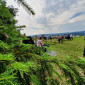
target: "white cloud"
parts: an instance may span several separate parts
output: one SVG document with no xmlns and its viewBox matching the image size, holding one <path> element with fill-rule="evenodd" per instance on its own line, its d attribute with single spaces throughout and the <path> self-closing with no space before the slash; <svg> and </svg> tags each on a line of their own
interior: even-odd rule
<svg viewBox="0 0 85 85">
<path fill-rule="evenodd" d="M 85 0 L 49 0 L 51 1 L 47 0 L 28 0 L 30 1 L 26 1 L 34 10 L 36 14 L 35 16 L 30 15 L 23 9 L 24 8 L 20 6 L 20 8 L 18 9 L 20 9 L 18 13 L 19 16 L 18 16 L 15 18 L 19 20 L 18 24 L 23 25 L 25 24 L 27 27 L 26 26 L 25 30 L 21 31 L 21 33 L 25 33 L 25 31 L 27 35 L 41 34 L 47 33 L 51 33 L 62 32 L 62 26 L 64 25 L 65 28 L 65 25 L 68 25 L 67 27 L 70 28 L 68 29 L 69 32 L 71 28 L 70 27 L 70 25 L 67 24 L 72 23 L 71 25 L 74 24 L 72 25 L 76 26 L 77 29 L 76 30 L 81 28 L 77 27 L 76 23 L 79 21 L 82 21 L 85 20 L 85 15 L 79 16 L 70 20 L 69 19 L 74 15 L 79 12 L 81 12 L 85 11 Z M 7 0 L 9 5 L 10 4 L 17 6 L 15 7 L 19 7 L 15 2 L 12 1 L 14 0 Z M 64 32 L 65 30 L 63 27 Z M 83 22 L 79 22 L 81 23 Z M 67 28 L 66 30 L 67 32 Z M 35 29 L 32 29 L 33 28 Z M 36 29 L 37 28 L 39 29 Z"/>
<path fill-rule="evenodd" d="M 70 18 L 73 14 L 72 12 L 70 15 L 70 12 L 66 11 L 58 15 L 53 18 L 52 18 L 50 22 L 51 22 L 51 25 L 59 24 L 58 25 L 67 23 L 68 18 Z"/>
</svg>

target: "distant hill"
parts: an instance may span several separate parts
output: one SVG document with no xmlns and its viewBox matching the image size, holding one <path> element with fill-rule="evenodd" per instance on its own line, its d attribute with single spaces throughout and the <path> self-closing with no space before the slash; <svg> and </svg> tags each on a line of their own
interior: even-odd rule
<svg viewBox="0 0 85 85">
<path fill-rule="evenodd" d="M 39 36 L 43 35 L 48 36 L 48 35 L 51 36 L 63 35 L 68 34 L 77 35 L 81 36 L 85 36 L 85 31 L 79 31 L 75 32 L 70 32 L 62 33 L 58 33 L 46 34 L 40 34 L 35 36 Z M 34 36 L 36 35 L 32 35 Z"/>
<path fill-rule="evenodd" d="M 82 36 L 85 36 L 85 31 L 80 31 L 76 32 L 71 32 L 70 34 Z"/>
</svg>

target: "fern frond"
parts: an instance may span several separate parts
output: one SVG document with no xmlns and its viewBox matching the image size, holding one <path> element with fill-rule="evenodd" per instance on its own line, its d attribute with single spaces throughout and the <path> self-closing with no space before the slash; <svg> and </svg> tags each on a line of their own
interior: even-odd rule
<svg viewBox="0 0 85 85">
<path fill-rule="evenodd" d="M 0 74 L 0 84 L 3 85 L 19 85 L 18 81 L 17 80 L 16 74 L 15 73 L 13 74 L 12 75 L 13 71 L 14 70 L 9 69 L 11 70 L 6 70 L 6 71 Z"/>
<path fill-rule="evenodd" d="M 10 53 L 11 54 L 0 54 L 0 61 L 5 60 L 3 61 L 7 60 L 12 61 L 14 60 L 14 55 Z"/>
<path fill-rule="evenodd" d="M 42 85 L 39 78 L 35 75 L 31 75 L 31 81 L 33 84 L 34 85 Z"/>
<path fill-rule="evenodd" d="M 62 77 L 61 76 L 57 71 L 53 69 L 53 71 L 62 82 Z"/>
<path fill-rule="evenodd" d="M 29 62 L 29 61 L 25 63 L 17 62 L 13 63 L 12 66 L 15 70 L 17 70 L 25 72 L 30 72 L 31 71 L 30 68 L 36 68 L 35 64 L 33 62 Z"/>
<path fill-rule="evenodd" d="M 20 62 L 16 62 L 12 64 L 12 67 L 16 70 L 28 72 L 29 69 L 28 66 Z"/>
</svg>

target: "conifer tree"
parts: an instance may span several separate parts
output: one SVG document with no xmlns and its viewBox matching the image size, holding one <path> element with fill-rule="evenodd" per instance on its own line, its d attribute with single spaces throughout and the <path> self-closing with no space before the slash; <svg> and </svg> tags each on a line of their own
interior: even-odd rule
<svg viewBox="0 0 85 85">
<path fill-rule="evenodd" d="M 81 58 L 73 59 L 68 56 L 69 57 L 65 57 L 65 60 L 61 60 L 53 57 L 48 54 L 49 53 L 44 53 L 44 48 L 39 48 L 34 45 L 30 44 L 19 43 L 21 42 L 19 41 L 25 39 L 25 37 L 19 33 L 16 29 L 15 25 L 17 22 L 13 17 L 13 16 L 8 7 L 6 7 L 6 3 L 4 1 L 0 0 L 0 85 L 64 85 L 62 84 L 70 85 L 68 84 L 77 85 L 84 85 L 85 83 L 85 58 Z M 23 1 L 21 0 L 17 0 L 21 2 Z"/>
</svg>

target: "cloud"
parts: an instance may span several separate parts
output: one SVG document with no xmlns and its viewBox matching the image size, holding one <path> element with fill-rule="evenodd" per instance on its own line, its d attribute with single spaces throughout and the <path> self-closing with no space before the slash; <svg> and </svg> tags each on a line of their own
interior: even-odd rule
<svg viewBox="0 0 85 85">
<path fill-rule="evenodd" d="M 82 30 L 84 30 L 85 25 L 81 23 L 85 22 L 85 0 L 28 0 L 30 1 L 26 1 L 34 10 L 36 14 L 35 16 L 29 15 L 23 8 L 23 7 L 19 6 L 21 7 L 17 6 L 19 5 L 15 6 L 19 8 L 18 16 L 15 18 L 19 21 L 18 23 L 19 25 L 23 25 L 25 24 L 27 26 L 25 30 L 21 31 L 22 34 L 26 32 L 27 35 L 30 35 L 51 33 L 64 32 L 77 31 L 81 29 Z M 7 0 L 7 2 L 15 5 L 15 2 L 11 2 L 14 0 Z"/>
<path fill-rule="evenodd" d="M 64 24 L 59 27 L 59 31 L 65 32 L 69 32 L 80 31 L 85 30 L 85 20 L 81 21 L 78 21 L 65 24 Z M 61 30 L 61 28 L 62 28 L 62 29 Z"/>
</svg>

